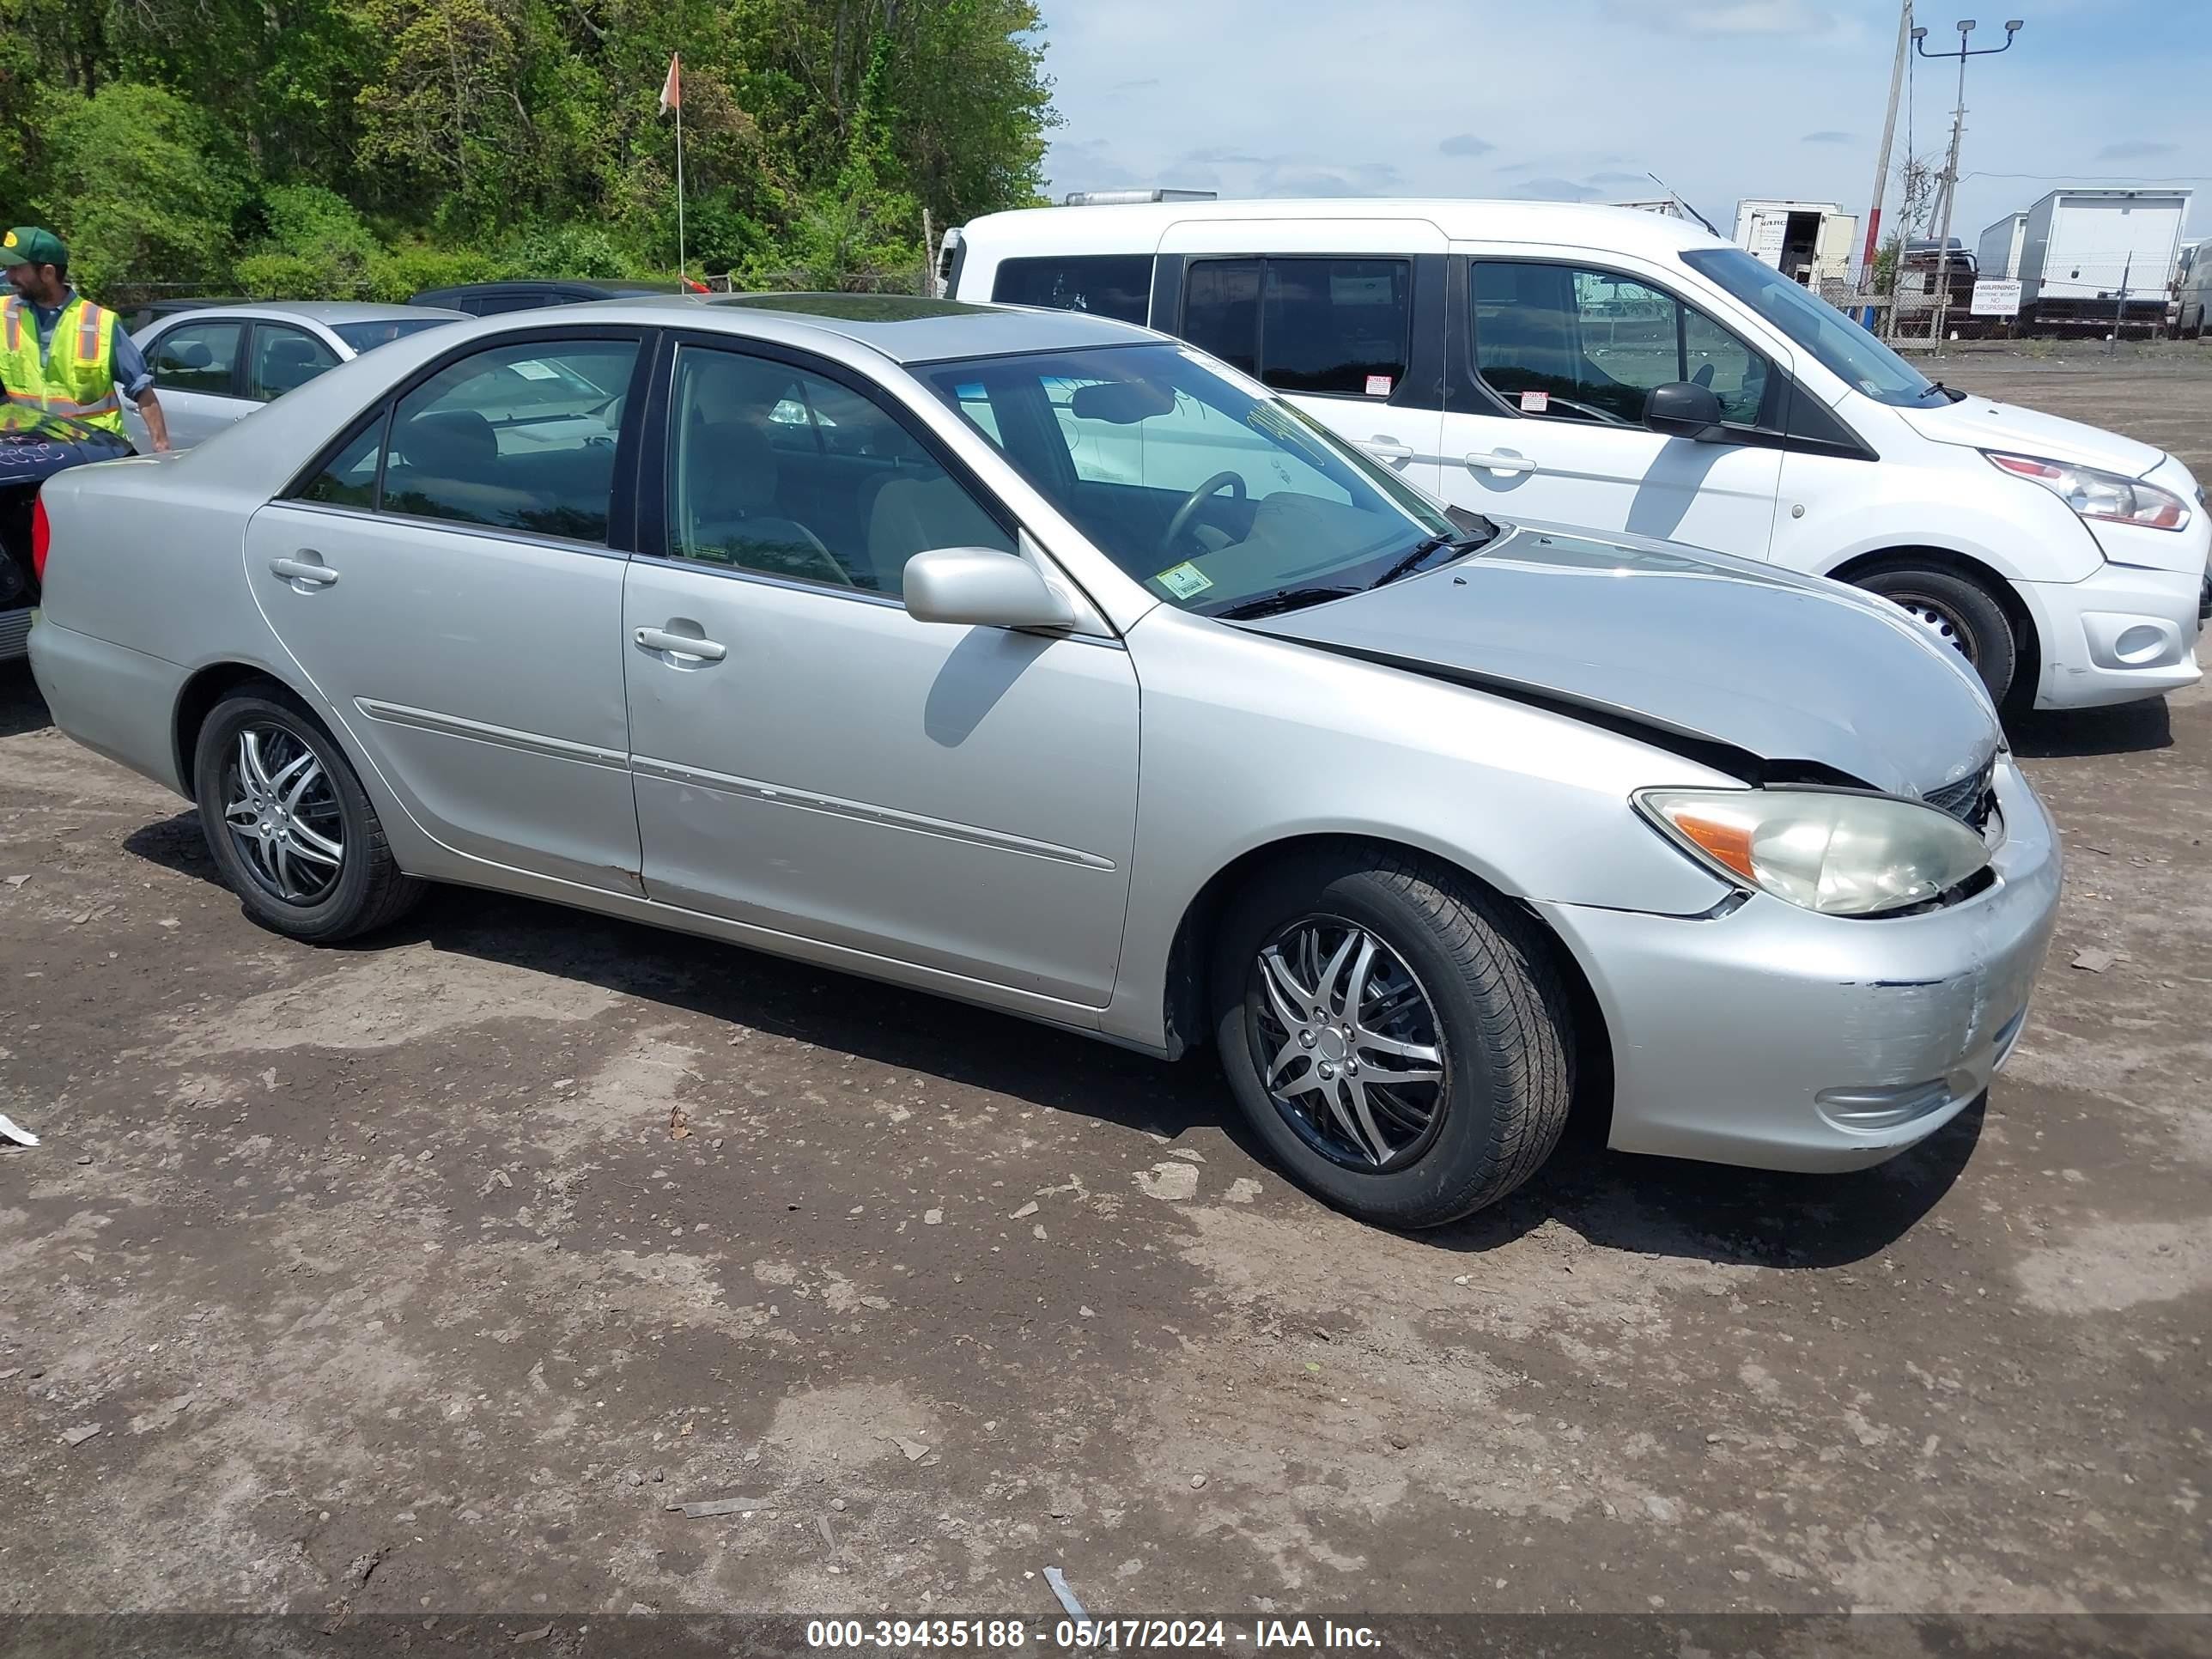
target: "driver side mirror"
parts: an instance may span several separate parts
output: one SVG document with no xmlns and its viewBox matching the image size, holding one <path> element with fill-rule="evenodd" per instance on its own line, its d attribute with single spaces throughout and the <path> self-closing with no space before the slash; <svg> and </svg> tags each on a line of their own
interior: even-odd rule
<svg viewBox="0 0 2212 1659">
<path fill-rule="evenodd" d="M 1073 603 L 1048 584 L 1034 566 L 1015 555 L 981 546 L 939 548 L 912 556 L 903 568 L 903 599 L 908 614 L 922 622 L 1012 629 L 1064 629 L 1074 626 L 1078 619 Z"/>
<path fill-rule="evenodd" d="M 1642 422 L 1650 431 L 1701 442 L 1723 441 L 1723 410 L 1717 395 L 1708 387 L 1685 380 L 1657 386 L 1648 393 Z"/>
</svg>

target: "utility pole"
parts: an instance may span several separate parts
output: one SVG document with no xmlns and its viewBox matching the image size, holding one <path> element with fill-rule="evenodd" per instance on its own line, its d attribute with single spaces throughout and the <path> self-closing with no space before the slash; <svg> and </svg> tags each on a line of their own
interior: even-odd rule
<svg viewBox="0 0 2212 1659">
<path fill-rule="evenodd" d="M 1932 342 L 1941 342 L 1948 309 L 1949 234 L 1959 173 L 1959 160 L 1965 112 L 1964 84 L 1966 60 L 1971 56 L 1994 55 L 2009 50 L 2024 22 L 2017 19 L 2006 21 L 2006 40 L 2002 46 L 1974 50 L 1969 48 L 1969 37 L 1977 26 L 1975 20 L 1965 19 L 1955 23 L 1960 42 L 1956 52 L 1929 53 L 1925 47 L 1926 29 L 1916 27 L 1910 33 L 1920 56 L 1933 58 L 1956 55 L 1960 62 L 1957 97 L 1947 165 L 1943 178 L 1940 223 L 1937 228 L 1936 302 L 1929 337 Z"/>
<path fill-rule="evenodd" d="M 2108 355 L 2116 356 L 2124 321 L 2125 311 L 2131 274 L 2131 249 L 2124 262 L 2124 272 L 2116 313 L 2114 331 Z"/>
<path fill-rule="evenodd" d="M 1907 46 L 1911 29 L 1912 0 L 1903 0 L 1884 125 L 1878 155 L 1863 248 L 1860 286 L 1863 291 L 1871 292 L 1879 247 L 1879 231 L 1900 94 L 1907 64 Z M 1862 313 L 1862 324 L 1873 331 L 1876 320 L 1875 307 L 1869 304 Z"/>
</svg>

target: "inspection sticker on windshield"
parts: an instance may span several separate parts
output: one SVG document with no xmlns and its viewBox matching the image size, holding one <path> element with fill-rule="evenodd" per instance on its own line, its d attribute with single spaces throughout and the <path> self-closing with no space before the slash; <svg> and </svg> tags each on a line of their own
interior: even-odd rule
<svg viewBox="0 0 2212 1659">
<path fill-rule="evenodd" d="M 1188 561 L 1155 575 L 1154 579 L 1178 599 L 1188 599 L 1213 586 L 1212 580 Z"/>
<path fill-rule="evenodd" d="M 533 360 L 523 360 L 509 365 L 513 371 L 524 378 L 537 380 L 557 379 L 557 371 L 542 362 Z"/>
<path fill-rule="evenodd" d="M 1548 409 L 1548 392 L 1544 391 L 1523 391 L 1519 394 L 1518 405 L 1521 411 L 1528 413 L 1546 413 Z"/>
</svg>

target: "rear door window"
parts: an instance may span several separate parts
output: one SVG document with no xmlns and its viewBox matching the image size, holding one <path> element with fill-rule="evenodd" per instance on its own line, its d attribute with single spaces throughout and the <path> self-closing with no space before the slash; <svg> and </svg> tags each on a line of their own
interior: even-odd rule
<svg viewBox="0 0 2212 1659">
<path fill-rule="evenodd" d="M 1261 380 L 1283 392 L 1387 398 L 1405 374 L 1410 330 L 1411 264 L 1401 258 L 1271 258 L 1267 260 L 1261 333 Z"/>
<path fill-rule="evenodd" d="M 244 325 L 234 321 L 180 324 L 159 337 L 150 365 L 157 390 L 235 396 L 234 373 Z"/>
<path fill-rule="evenodd" d="M 1257 259 L 1209 259 L 1191 263 L 1185 277 L 1182 334 L 1183 337 L 1224 362 L 1250 375 L 1258 374 L 1261 262 Z"/>
<path fill-rule="evenodd" d="M 258 401 L 269 401 L 334 368 L 339 359 L 325 343 L 303 330 L 283 324 L 256 323 L 251 356 L 248 395 Z"/>
<path fill-rule="evenodd" d="M 1000 303 L 1073 310 L 1143 325 L 1149 315 L 1153 261 L 1149 255 L 1091 255 L 1002 260 L 995 274 L 992 299 Z"/>
<path fill-rule="evenodd" d="M 1192 343 L 1279 390 L 1296 393 L 1387 399 L 1397 390 L 1406 374 L 1411 330 L 1411 262 L 1403 258 L 1270 257 L 1261 259 L 1204 259 L 1193 262 L 1186 272 L 1182 335 Z"/>
<path fill-rule="evenodd" d="M 635 340 L 572 339 L 501 345 L 451 362 L 399 399 L 393 415 L 382 477 L 380 510 L 429 519 L 501 527 L 597 544 L 607 539 L 623 414 L 639 346 Z"/>
</svg>

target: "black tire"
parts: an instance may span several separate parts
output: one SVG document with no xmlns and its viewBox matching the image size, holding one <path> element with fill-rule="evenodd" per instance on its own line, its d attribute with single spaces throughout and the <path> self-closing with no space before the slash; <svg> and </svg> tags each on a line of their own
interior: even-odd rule
<svg viewBox="0 0 2212 1659">
<path fill-rule="evenodd" d="M 1447 867 L 1381 845 L 1356 846 L 1292 859 L 1267 870 L 1231 901 L 1218 934 L 1212 969 L 1215 1036 L 1230 1085 L 1255 1130 L 1280 1165 L 1305 1188 L 1360 1219 L 1401 1230 L 1440 1226 L 1498 1200 L 1535 1173 L 1558 1143 L 1573 1094 L 1574 1043 L 1571 1006 L 1545 934 L 1537 925 Z M 1299 1124 L 1296 1109 L 1279 1106 L 1264 1079 L 1265 990 L 1257 964 L 1261 951 L 1306 919 L 1365 930 L 1427 998 L 1444 1063 L 1425 1138 L 1412 1137 L 1389 1162 L 1358 1164 Z"/>
<path fill-rule="evenodd" d="M 424 885 L 399 871 L 376 815 L 344 753 L 298 701 L 275 683 L 256 681 L 233 690 L 209 713 L 194 750 L 193 781 L 204 833 L 216 866 L 251 918 L 270 930 L 311 943 L 334 943 L 387 926 L 404 915 L 420 899 Z M 224 815 L 234 759 L 242 734 L 249 728 L 287 734 L 299 751 L 312 751 L 329 784 L 324 807 L 342 828 L 343 854 L 335 879 L 311 896 L 290 901 L 276 891 L 238 845 Z"/>
<path fill-rule="evenodd" d="M 1989 691 L 1992 702 L 2002 708 L 2012 692 L 2018 666 L 2018 641 L 2002 605 L 1984 586 L 1971 577 L 1936 566 L 1901 561 L 1858 574 L 1854 584 L 1896 603 L 1967 659 Z"/>
</svg>

